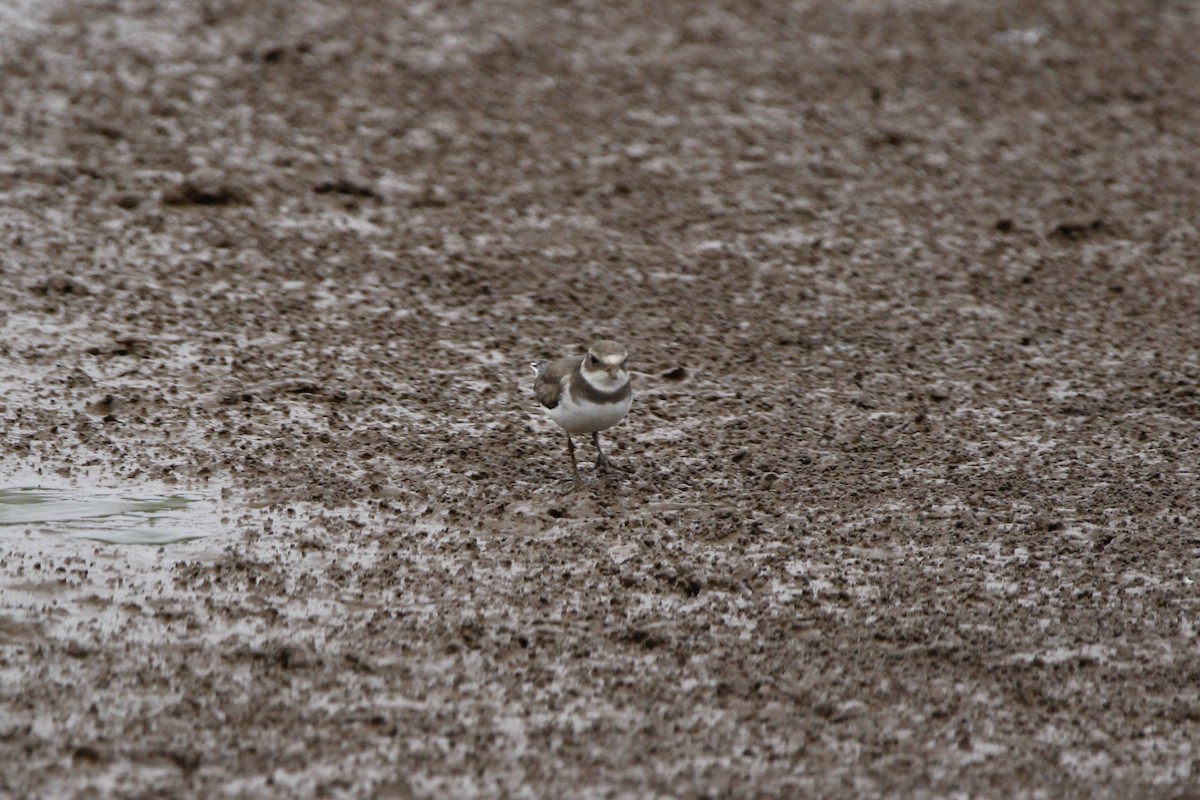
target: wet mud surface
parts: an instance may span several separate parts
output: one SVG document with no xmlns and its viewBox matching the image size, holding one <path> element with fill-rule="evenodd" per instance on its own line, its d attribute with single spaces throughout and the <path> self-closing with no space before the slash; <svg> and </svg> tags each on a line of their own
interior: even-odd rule
<svg viewBox="0 0 1200 800">
<path fill-rule="evenodd" d="M 1191 796 L 1200 730 L 1200 490 L 1200 230 L 1200 94 L 1196 8 L 1176 2 L 540 3 L 212 2 L 12 3 L 0 24 L 0 438 L 5 476 L 32 475 L 51 486 L 144 487 L 202 497 L 221 508 L 212 536 L 157 548 L 100 544 L 17 525 L 0 529 L 0 794 L 16 797 L 502 797 Z M 564 440 L 534 406 L 528 361 L 579 352 L 596 337 L 623 340 L 637 374 L 633 412 L 603 440 L 624 474 L 571 495 Z"/>
</svg>

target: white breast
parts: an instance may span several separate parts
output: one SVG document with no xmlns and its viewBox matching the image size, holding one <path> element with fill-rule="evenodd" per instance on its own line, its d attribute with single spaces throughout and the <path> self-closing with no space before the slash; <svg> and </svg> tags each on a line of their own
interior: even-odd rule
<svg viewBox="0 0 1200 800">
<path fill-rule="evenodd" d="M 564 387 L 563 394 L 558 405 L 552 409 L 545 409 L 548 416 L 569 433 L 575 434 L 599 432 L 614 426 L 624 418 L 631 407 L 632 397 L 628 396 L 619 402 L 602 404 L 592 403 L 584 399 L 576 400 L 569 391 L 568 387 Z"/>
</svg>

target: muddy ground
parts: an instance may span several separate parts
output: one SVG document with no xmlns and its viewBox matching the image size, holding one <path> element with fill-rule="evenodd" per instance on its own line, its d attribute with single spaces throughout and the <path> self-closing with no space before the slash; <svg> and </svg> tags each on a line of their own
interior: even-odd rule
<svg viewBox="0 0 1200 800">
<path fill-rule="evenodd" d="M 0 13 L 0 436 L 6 480 L 186 492 L 221 506 L 207 538 L 160 547 L 112 546 L 11 526 L 0 529 L 0 794 L 7 797 L 1195 797 L 1200 780 L 1200 599 L 1200 230 L 1200 16 L 1192 2 L 575 2 L 94 2 L 9 2 Z M 571 494 L 564 440 L 535 409 L 527 361 L 578 351 L 599 336 L 625 341 L 637 371 L 634 412 L 604 439 L 625 474 Z"/>
</svg>

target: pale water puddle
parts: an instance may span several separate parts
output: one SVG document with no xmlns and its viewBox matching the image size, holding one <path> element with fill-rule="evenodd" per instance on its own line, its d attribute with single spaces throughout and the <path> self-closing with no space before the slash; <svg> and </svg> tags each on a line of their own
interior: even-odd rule
<svg viewBox="0 0 1200 800">
<path fill-rule="evenodd" d="M 18 527 L 31 532 L 62 535 L 117 544 L 162 545 L 205 537 L 219 531 L 216 507 L 212 501 L 188 494 L 139 494 L 121 490 L 36 487 L 0 487 L 0 536 L 4 536 L 4 529 Z"/>
</svg>

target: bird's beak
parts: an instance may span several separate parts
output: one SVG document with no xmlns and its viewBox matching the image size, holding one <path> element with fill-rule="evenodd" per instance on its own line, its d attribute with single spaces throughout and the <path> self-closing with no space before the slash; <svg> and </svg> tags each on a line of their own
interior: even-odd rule
<svg viewBox="0 0 1200 800">
<path fill-rule="evenodd" d="M 617 375 L 618 367 L 610 366 L 606 368 L 607 373 L 610 378 L 615 380 Z"/>
</svg>

